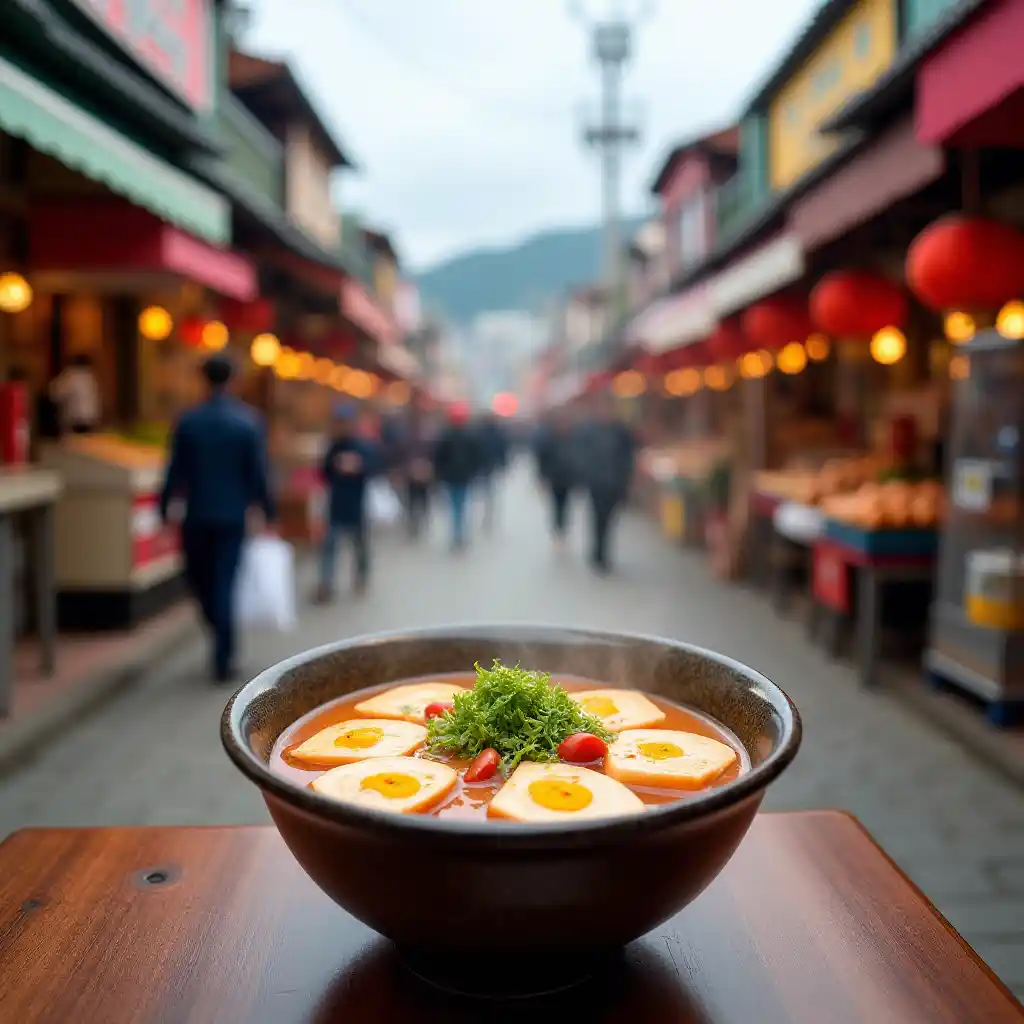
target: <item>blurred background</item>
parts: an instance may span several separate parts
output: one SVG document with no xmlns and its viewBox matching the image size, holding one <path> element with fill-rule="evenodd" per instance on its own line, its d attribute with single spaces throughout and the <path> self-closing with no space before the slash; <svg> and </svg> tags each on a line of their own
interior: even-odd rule
<svg viewBox="0 0 1024 1024">
<path fill-rule="evenodd" d="M 199 364 L 221 352 L 238 368 L 237 395 L 264 418 L 279 531 L 297 551 L 298 627 L 244 636 L 241 676 L 309 646 L 380 630 L 462 621 L 535 621 L 660 634 L 722 650 L 777 680 L 806 716 L 805 750 L 767 800 L 772 807 L 850 809 L 1018 995 L 1024 993 L 1024 454 L 1024 4 L 1018 0 L 759 0 L 560 3 L 526 0 L 499 10 L 461 0 L 178 0 L 6 0 L 0 69 L 0 836 L 29 825 L 264 822 L 264 806 L 221 754 L 216 725 L 228 692 L 207 683 L 204 632 L 186 593 L 179 533 L 159 515 L 169 438 L 180 415 L 204 397 Z M 365 502 L 372 566 L 353 591 L 317 574 L 319 548 L 330 525 L 322 463 L 339 424 L 339 408 L 378 462 Z M 594 554 L 584 478 L 552 466 L 553 436 L 612 416 L 631 441 L 630 492 L 611 526 L 609 558 Z M 451 481 L 433 446 L 455 426 L 476 437 L 465 543 L 449 544 Z"/>
</svg>

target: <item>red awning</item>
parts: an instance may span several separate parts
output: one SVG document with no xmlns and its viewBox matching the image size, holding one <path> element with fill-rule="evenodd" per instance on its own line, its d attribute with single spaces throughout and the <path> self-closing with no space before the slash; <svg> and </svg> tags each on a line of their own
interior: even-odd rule
<svg viewBox="0 0 1024 1024">
<path fill-rule="evenodd" d="M 946 143 L 960 146 L 1023 147 L 1024 142 L 1024 4 L 1020 0 L 993 0 L 939 50 L 925 60 L 917 74 L 916 130 L 918 141 L 929 143 Z"/>
<path fill-rule="evenodd" d="M 188 279 L 232 299 L 248 302 L 258 295 L 257 271 L 254 265 L 240 254 L 220 249 L 160 220 L 145 210 L 117 200 L 80 200 L 43 203 L 32 207 L 30 218 L 30 261 L 33 272 L 125 273 L 129 274 L 164 273 Z"/>
<path fill-rule="evenodd" d="M 349 277 L 342 283 L 341 296 L 341 313 L 379 344 L 386 345 L 399 341 L 397 326 L 391 316 L 379 306 L 359 281 Z"/>
</svg>

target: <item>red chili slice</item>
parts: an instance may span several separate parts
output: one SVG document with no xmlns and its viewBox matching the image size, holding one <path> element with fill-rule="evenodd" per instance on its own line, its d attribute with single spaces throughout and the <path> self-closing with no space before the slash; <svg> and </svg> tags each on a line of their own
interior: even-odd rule
<svg viewBox="0 0 1024 1024">
<path fill-rule="evenodd" d="M 426 720 L 441 716 L 453 709 L 453 702 L 434 702 L 426 706 L 424 713 Z"/>
<path fill-rule="evenodd" d="M 463 777 L 464 782 L 471 784 L 486 781 L 493 777 L 497 771 L 500 764 L 500 754 L 493 748 L 487 748 L 478 755 L 473 761 Z"/>
<path fill-rule="evenodd" d="M 601 738 L 593 734 L 587 733 L 578 733 L 569 736 L 561 742 L 558 748 L 558 756 L 565 761 L 575 763 L 589 763 L 603 758 L 607 752 L 607 746 Z"/>
</svg>

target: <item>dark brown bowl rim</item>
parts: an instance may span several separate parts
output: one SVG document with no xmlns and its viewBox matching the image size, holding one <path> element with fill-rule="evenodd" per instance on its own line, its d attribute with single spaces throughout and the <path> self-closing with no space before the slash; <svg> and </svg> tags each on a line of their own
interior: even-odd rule
<svg viewBox="0 0 1024 1024">
<path fill-rule="evenodd" d="M 390 835 L 399 842 L 403 837 L 472 839 L 501 847 L 546 845 L 621 839 L 715 815 L 764 790 L 794 759 L 802 740 L 802 722 L 797 708 L 783 690 L 764 675 L 727 656 L 685 642 L 643 634 L 517 623 L 504 625 L 482 624 L 422 628 L 362 635 L 303 651 L 264 670 L 241 688 L 229 699 L 221 719 L 221 737 L 225 750 L 238 769 L 264 791 L 317 818 Z M 682 801 L 650 807 L 643 815 L 594 820 L 564 825 L 559 823 L 532 825 L 495 821 L 479 822 L 472 819 L 450 819 L 421 815 L 402 815 L 355 807 L 332 800 L 272 772 L 248 745 L 241 732 L 242 715 L 256 697 L 272 690 L 283 674 L 326 655 L 393 642 L 418 640 L 463 642 L 467 640 L 555 644 L 648 644 L 679 650 L 714 662 L 752 682 L 782 720 L 782 737 L 766 760 L 732 782 Z"/>
</svg>

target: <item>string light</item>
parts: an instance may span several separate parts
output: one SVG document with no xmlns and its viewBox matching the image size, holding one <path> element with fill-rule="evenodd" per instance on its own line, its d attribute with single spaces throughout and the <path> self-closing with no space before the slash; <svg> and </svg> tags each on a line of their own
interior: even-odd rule
<svg viewBox="0 0 1024 1024">
<path fill-rule="evenodd" d="M 29 283 L 22 275 L 12 272 L 0 274 L 0 311 L 12 314 L 16 314 L 22 312 L 30 306 L 33 300 L 33 291 Z"/>
<path fill-rule="evenodd" d="M 875 361 L 883 365 L 892 365 L 900 361 L 906 353 L 907 345 L 905 335 L 897 328 L 891 326 L 882 329 L 873 336 L 870 345 L 870 354 Z"/>
<path fill-rule="evenodd" d="M 953 311 L 946 315 L 944 321 L 944 328 L 947 339 L 955 344 L 962 344 L 968 342 L 976 335 L 976 324 L 974 319 L 970 314 L 959 311 Z"/>
<path fill-rule="evenodd" d="M 254 364 L 261 367 L 268 367 L 273 366 L 277 363 L 282 351 L 279 340 L 275 335 L 268 333 L 262 333 L 253 338 L 250 348 L 250 356 Z"/>
<path fill-rule="evenodd" d="M 822 362 L 827 359 L 831 350 L 831 344 L 827 335 L 817 333 L 809 336 L 806 341 L 805 346 L 807 358 L 814 362 Z"/>
<path fill-rule="evenodd" d="M 794 375 L 801 373 L 807 367 L 808 353 L 804 346 L 798 342 L 791 342 L 782 348 L 777 357 L 777 367 L 783 374 Z"/>
<path fill-rule="evenodd" d="M 203 346 L 210 351 L 219 351 L 227 346 L 229 339 L 229 331 L 225 324 L 219 321 L 209 321 L 203 325 L 201 336 Z M 273 359 L 269 363 L 259 365 L 272 365 Z M 273 337 L 271 334 L 266 337 Z"/>
<path fill-rule="evenodd" d="M 1003 306 L 997 317 L 996 326 L 999 333 L 1005 338 L 1015 340 L 1024 339 L 1024 302 L 1012 301 Z"/>
<path fill-rule="evenodd" d="M 154 305 L 146 308 L 140 312 L 137 323 L 138 333 L 147 340 L 157 342 L 165 340 L 172 332 L 174 324 L 171 314 L 163 307 Z"/>
<path fill-rule="evenodd" d="M 701 388 L 702 380 L 700 372 L 693 368 L 684 368 L 669 372 L 664 379 L 665 392 L 674 397 L 687 397 L 696 393 Z"/>
</svg>

